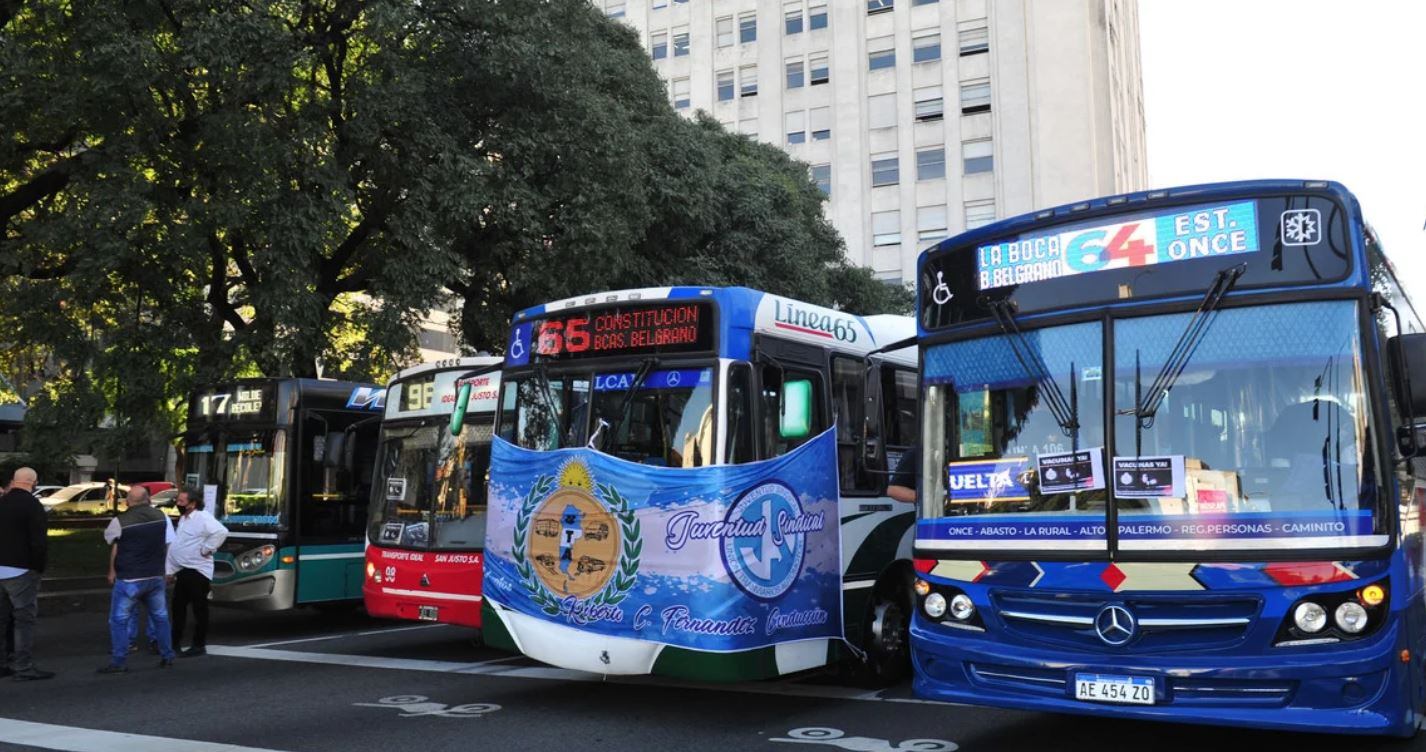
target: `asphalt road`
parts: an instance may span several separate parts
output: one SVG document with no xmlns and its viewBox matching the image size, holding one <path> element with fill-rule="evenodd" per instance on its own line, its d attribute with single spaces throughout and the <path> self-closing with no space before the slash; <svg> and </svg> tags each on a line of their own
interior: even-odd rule
<svg viewBox="0 0 1426 752">
<path fill-rule="evenodd" d="M 134 655 L 128 675 L 96 676 L 108 653 L 104 614 L 73 614 L 42 619 L 38 663 L 60 674 L 51 681 L 18 683 L 0 679 L 0 749 L 115 750 L 119 752 L 196 752 L 496 749 L 501 750 L 766 750 L 781 752 L 847 749 L 868 752 L 949 752 L 953 750 L 1083 750 L 1087 752 L 1225 752 L 1233 749 L 1314 751 L 1426 750 L 1426 735 L 1414 742 L 1250 732 L 1234 729 L 1102 720 L 927 703 L 915 700 L 905 686 L 874 693 L 845 683 L 828 671 L 777 682 L 707 687 L 649 679 L 609 681 L 544 666 L 477 645 L 473 632 L 454 627 L 381 622 L 354 611 L 342 613 L 249 614 L 217 610 L 207 658 L 180 659 L 175 668 L 159 671 L 155 655 Z"/>
</svg>

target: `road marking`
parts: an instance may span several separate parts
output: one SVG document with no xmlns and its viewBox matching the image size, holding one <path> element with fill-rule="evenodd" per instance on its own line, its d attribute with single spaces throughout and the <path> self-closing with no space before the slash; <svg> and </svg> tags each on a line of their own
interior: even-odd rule
<svg viewBox="0 0 1426 752">
<path fill-rule="evenodd" d="M 0 718 L 0 742 L 66 752 L 279 752 L 271 749 L 246 746 L 89 729 Z"/>
<path fill-rule="evenodd" d="M 805 727 L 790 730 L 785 738 L 772 738 L 768 741 L 830 746 L 857 752 L 955 752 L 960 748 L 956 743 L 938 739 L 908 739 L 894 745 L 889 740 L 869 737 L 847 737 L 843 730 L 826 727 Z"/>
<path fill-rule="evenodd" d="M 361 707 L 394 708 L 402 711 L 398 717 L 407 718 L 430 716 L 457 718 L 469 718 L 478 717 L 500 710 L 501 705 L 490 703 L 472 703 L 450 706 L 442 703 L 430 702 L 428 697 L 417 695 L 399 695 L 380 699 L 374 703 L 353 703 L 354 706 Z"/>
<path fill-rule="evenodd" d="M 501 678 L 559 681 L 575 681 L 752 694 L 841 700 L 940 705 L 951 704 L 917 698 L 883 697 L 880 692 L 839 686 L 782 684 L 770 682 L 748 682 L 721 684 L 689 682 L 651 676 L 602 675 L 542 665 L 508 666 L 496 665 L 523 657 L 517 656 L 472 663 L 345 654 L 320 653 L 269 649 L 258 646 L 226 646 L 209 644 L 208 654 L 227 657 L 355 667 L 489 676 Z"/>
<path fill-rule="evenodd" d="M 305 643 L 362 636 L 367 636 L 449 626 L 445 624 L 423 624 L 417 625 L 356 632 L 347 632 L 304 638 L 276 641 L 247 645 L 244 647 L 255 648 L 262 648 Z"/>
</svg>

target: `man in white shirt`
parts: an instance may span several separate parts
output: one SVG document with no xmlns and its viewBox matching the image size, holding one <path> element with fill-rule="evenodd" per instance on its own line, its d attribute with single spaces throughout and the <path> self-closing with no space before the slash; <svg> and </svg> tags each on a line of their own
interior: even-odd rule
<svg viewBox="0 0 1426 752">
<path fill-rule="evenodd" d="M 202 509 L 201 495 L 190 489 L 184 489 L 176 496 L 175 503 L 181 514 L 177 522 L 175 540 L 168 552 L 166 571 L 169 580 L 174 583 L 172 609 L 172 643 L 176 648 L 180 646 L 188 609 L 192 608 L 195 620 L 192 646 L 180 653 L 183 658 L 206 655 L 206 639 L 209 619 L 208 598 L 214 573 L 213 554 L 222 544 L 228 535 L 228 530 L 210 514 Z"/>
</svg>

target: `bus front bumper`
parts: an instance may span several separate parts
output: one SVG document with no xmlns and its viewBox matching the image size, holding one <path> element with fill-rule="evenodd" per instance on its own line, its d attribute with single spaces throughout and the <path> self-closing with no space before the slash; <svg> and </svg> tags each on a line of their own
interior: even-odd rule
<svg viewBox="0 0 1426 752">
<path fill-rule="evenodd" d="M 1047 650 L 996 642 L 982 637 L 960 638 L 917 618 L 910 629 L 915 673 L 913 689 L 921 698 L 957 703 L 1074 714 L 1323 733 L 1411 735 L 1419 722 L 1410 700 L 1413 687 L 1406 672 L 1420 667 L 1420 657 L 1401 663 L 1395 626 L 1362 646 L 1335 645 L 1316 650 L 1284 649 L 1282 656 L 1205 657 L 1110 655 L 1061 649 Z M 1075 676 L 1080 673 L 1153 678 L 1154 705 L 1113 704 L 1075 699 Z"/>
<path fill-rule="evenodd" d="M 296 569 L 275 569 L 250 575 L 238 576 L 212 585 L 210 601 L 215 606 L 233 607 L 257 611 L 273 611 L 291 609 L 295 606 L 296 578 Z"/>
</svg>

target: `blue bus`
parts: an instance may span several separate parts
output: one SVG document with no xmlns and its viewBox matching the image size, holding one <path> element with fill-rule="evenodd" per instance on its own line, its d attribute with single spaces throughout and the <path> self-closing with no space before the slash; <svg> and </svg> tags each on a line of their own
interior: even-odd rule
<svg viewBox="0 0 1426 752">
<path fill-rule="evenodd" d="M 1335 182 L 1253 181 L 1187 187 L 1103 198 L 1017 217 L 953 237 L 922 254 L 918 268 L 922 459 L 915 552 L 917 602 L 911 631 L 916 693 L 931 699 L 1047 711 L 1337 733 L 1413 735 L 1426 699 L 1426 622 L 1423 618 L 1421 508 L 1426 499 L 1426 438 L 1412 429 L 1426 412 L 1426 354 L 1421 323 L 1351 193 Z"/>
<path fill-rule="evenodd" d="M 842 637 L 855 646 L 873 680 L 889 680 L 909 672 L 912 505 L 888 497 L 886 470 L 914 440 L 916 425 L 915 325 L 910 316 L 858 316 L 746 288 L 673 287 L 603 292 L 536 306 L 515 315 L 502 375 L 488 491 L 482 626 L 485 641 L 554 665 L 604 674 L 654 674 L 710 681 L 755 680 L 815 668 L 847 656 Z"/>
</svg>

